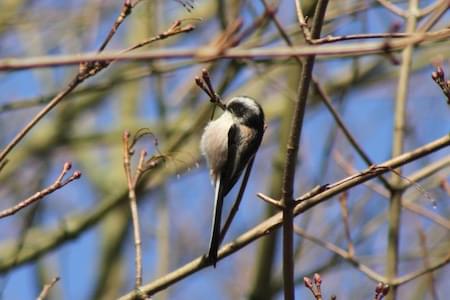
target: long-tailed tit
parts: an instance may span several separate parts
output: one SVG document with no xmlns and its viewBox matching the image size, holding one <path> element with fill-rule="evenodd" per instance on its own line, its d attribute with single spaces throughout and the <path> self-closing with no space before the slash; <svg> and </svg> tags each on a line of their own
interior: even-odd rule
<svg viewBox="0 0 450 300">
<path fill-rule="evenodd" d="M 236 183 L 238 179 L 249 162 L 253 158 L 261 143 L 265 127 L 264 113 L 261 107 L 254 99 L 243 96 L 232 98 L 226 105 L 224 113 L 217 119 L 208 123 L 201 138 L 201 149 L 204 156 L 205 154 L 209 167 L 213 185 L 215 186 L 215 199 L 210 243 L 208 257 L 215 267 L 217 259 L 217 253 L 221 240 L 221 218 L 224 198 Z"/>
</svg>

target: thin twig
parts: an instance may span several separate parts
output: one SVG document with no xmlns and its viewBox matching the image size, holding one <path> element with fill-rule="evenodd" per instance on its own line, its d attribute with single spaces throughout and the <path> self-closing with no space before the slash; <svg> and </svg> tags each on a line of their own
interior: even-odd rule
<svg viewBox="0 0 450 300">
<path fill-rule="evenodd" d="M 328 35 L 322 38 L 311 40 L 309 40 L 309 43 L 315 45 L 319 44 L 332 43 L 344 41 L 355 40 L 380 39 L 384 39 L 401 38 L 409 37 L 412 35 L 405 33 L 388 32 L 386 33 L 360 34 L 355 34 L 336 36 Z"/>
<path fill-rule="evenodd" d="M 136 194 L 135 190 L 138 179 L 135 176 L 134 180 L 131 173 L 130 152 L 131 152 L 129 140 L 130 136 L 129 132 L 124 132 L 123 137 L 123 164 L 127 180 L 128 189 L 129 193 L 128 194 L 130 203 L 130 207 L 132 219 L 135 249 L 135 287 L 138 292 L 142 283 L 142 262 L 141 245 L 141 241 L 139 217 L 137 206 Z M 141 168 L 144 160 L 145 154 L 146 153 L 142 152 L 139 161 L 138 170 Z"/>
<path fill-rule="evenodd" d="M 101 45 L 98 50 L 98 52 L 102 52 L 106 47 L 109 43 L 114 35 L 117 31 L 119 27 L 131 12 L 133 7 L 130 0 L 124 0 L 124 2 L 122 6 L 121 11 L 119 15 L 116 19 L 109 32 L 105 39 Z"/>
<path fill-rule="evenodd" d="M 50 283 L 44 285 L 44 286 L 41 292 L 37 298 L 37 300 L 43 300 L 47 297 L 50 290 L 60 279 L 59 277 L 54 277 L 51 281 Z"/>
<path fill-rule="evenodd" d="M 264 194 L 260 193 L 258 193 L 257 196 L 261 199 L 269 204 L 274 206 L 279 209 L 283 209 L 283 207 L 280 202 L 281 201 L 272 198 Z"/>
<path fill-rule="evenodd" d="M 295 0 L 296 10 L 297 20 L 301 29 L 305 40 L 308 42 L 312 40 L 311 35 L 306 18 L 305 17 L 302 9 L 302 5 L 300 2 L 300 0 Z"/>
<path fill-rule="evenodd" d="M 334 244 L 320 239 L 314 236 L 309 234 L 304 230 L 298 226 L 294 225 L 294 229 L 295 233 L 319 246 L 324 248 L 334 253 L 350 263 L 369 278 L 375 281 L 385 281 L 386 278 L 358 260 L 354 255 L 352 255 L 347 251 L 339 247 Z"/>
<path fill-rule="evenodd" d="M 158 141 L 152 132 L 148 128 L 144 128 L 137 131 L 130 143 L 130 134 L 127 130 L 123 134 L 123 165 L 127 181 L 128 191 L 128 195 L 132 220 L 135 251 L 135 288 L 140 298 L 146 299 L 146 295 L 141 293 L 140 288 L 142 284 L 142 253 L 141 246 L 142 248 L 139 214 L 137 204 L 136 189 L 139 181 L 144 173 L 156 167 L 159 163 L 165 159 L 164 155 L 161 154 L 153 156 L 146 160 L 147 153 L 144 149 L 140 153 L 137 167 L 134 176 L 132 175 L 131 166 L 131 158 L 135 151 L 133 148 L 142 137 L 149 135 L 154 139 L 155 146 L 158 152 Z"/>
<path fill-rule="evenodd" d="M 71 168 L 71 163 L 67 162 L 64 165 L 62 170 L 58 177 L 51 185 L 44 189 L 38 192 L 26 199 L 21 201 L 13 207 L 5 209 L 0 212 L 0 219 L 14 214 L 20 210 L 42 199 L 46 196 L 63 187 L 69 183 L 80 178 L 82 173 L 79 171 L 74 171 L 72 175 L 68 178 L 64 180 L 64 177 Z"/>
<path fill-rule="evenodd" d="M 281 36 L 282 36 L 283 40 L 287 41 L 288 45 L 292 47 L 292 43 L 290 43 L 290 39 L 289 36 L 284 29 L 281 24 L 276 15 L 277 8 L 275 8 L 268 4 L 266 0 L 261 0 L 265 8 L 265 12 L 269 15 L 276 27 Z"/>
<path fill-rule="evenodd" d="M 136 169 L 134 179 L 132 183 L 133 186 L 136 187 L 139 179 L 140 179 L 142 175 L 145 171 L 146 170 L 145 165 L 145 159 L 147 155 L 147 152 L 144 150 L 143 149 L 140 153 L 138 164 Z"/>
<path fill-rule="evenodd" d="M 450 220 L 445 217 L 440 215 L 417 204 L 410 201 L 406 201 L 402 200 L 402 206 L 412 212 L 423 217 L 424 217 L 437 224 L 448 230 L 450 230 Z"/>
<path fill-rule="evenodd" d="M 421 269 L 423 270 L 414 271 L 410 273 L 394 279 L 391 283 L 393 285 L 398 286 L 404 284 L 417 278 L 430 272 L 432 272 L 450 263 L 450 250 L 447 255 L 439 261 L 433 264 L 432 264 L 427 268 Z"/>
<path fill-rule="evenodd" d="M 157 41 L 163 40 L 175 35 L 182 33 L 186 33 L 191 31 L 195 29 L 194 25 L 190 24 L 184 25 L 186 26 L 180 26 L 182 25 L 182 21 L 180 20 L 176 20 L 167 30 L 153 37 L 151 37 L 136 44 L 120 51 L 120 53 L 128 53 L 132 51 L 143 47 Z M 111 61 L 107 63 L 109 64 L 115 61 L 116 60 Z"/>
<path fill-rule="evenodd" d="M 450 155 L 447 155 L 440 159 L 427 165 L 424 167 L 407 176 L 408 180 L 402 185 L 402 188 L 405 189 L 418 182 L 450 166 Z"/>
<path fill-rule="evenodd" d="M 402 199 L 402 207 L 403 207 L 416 214 L 426 218 L 448 230 L 450 230 L 450 221 L 444 217 L 432 211 L 428 210 L 417 204 L 410 201 L 406 201 L 405 199 Z M 334 159 L 344 170 L 347 175 L 357 172 L 357 170 L 347 163 L 337 151 Z M 365 182 L 364 184 L 372 190 L 382 196 L 386 199 L 389 199 L 390 193 L 380 185 L 373 182 Z M 421 169 L 407 177 L 411 179 L 401 188 L 405 188 L 409 187 L 410 182 L 414 180 L 415 181 L 421 180 L 429 171 L 435 171 L 430 169 L 426 166 L 423 173 Z M 440 160 L 428 166 L 435 167 L 432 165 L 442 165 L 444 161 Z"/>
</svg>

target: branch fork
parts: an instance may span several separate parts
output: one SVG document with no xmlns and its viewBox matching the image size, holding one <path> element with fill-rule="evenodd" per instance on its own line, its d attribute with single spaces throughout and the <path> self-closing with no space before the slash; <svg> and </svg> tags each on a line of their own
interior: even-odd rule
<svg viewBox="0 0 450 300">
<path fill-rule="evenodd" d="M 135 288 L 137 293 L 141 299 L 146 299 L 145 294 L 141 291 L 142 281 L 142 263 L 141 240 L 139 217 L 137 203 L 136 190 L 137 184 L 139 180 L 145 172 L 155 168 L 165 159 L 165 156 L 158 154 L 146 160 L 147 151 L 141 150 L 136 170 L 134 176 L 132 175 L 131 166 L 131 157 L 135 154 L 134 147 L 139 140 L 146 135 L 150 135 L 154 138 L 155 147 L 157 150 L 157 139 L 149 129 L 144 128 L 137 131 L 137 132 L 130 141 L 131 135 L 127 130 L 123 134 L 123 164 L 127 181 L 131 215 L 132 219 L 135 250 Z"/>
</svg>

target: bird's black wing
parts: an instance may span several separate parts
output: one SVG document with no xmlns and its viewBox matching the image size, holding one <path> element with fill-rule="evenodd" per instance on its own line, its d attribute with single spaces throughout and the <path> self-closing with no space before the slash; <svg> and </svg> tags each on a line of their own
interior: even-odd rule
<svg viewBox="0 0 450 300">
<path fill-rule="evenodd" d="M 236 129 L 232 131 L 230 129 L 228 136 L 228 156 L 226 165 L 233 166 L 228 169 L 224 169 L 221 175 L 222 177 L 228 179 L 224 182 L 220 182 L 223 186 L 223 196 L 227 195 L 236 183 L 250 160 L 255 154 L 261 143 L 262 135 L 259 139 L 255 129 L 246 128 L 245 133 L 239 130 L 239 126 L 235 125 Z M 242 136 L 247 134 L 253 135 L 250 138 Z M 239 156 L 235 154 L 239 152 Z"/>
<path fill-rule="evenodd" d="M 240 150 L 241 144 L 241 134 L 238 125 L 234 124 L 230 128 L 228 132 L 228 137 L 227 158 L 221 173 L 220 176 L 221 178 L 222 194 L 224 198 L 227 195 L 236 182 L 242 170 L 237 170 L 237 167 L 240 160 L 236 153 Z"/>
</svg>

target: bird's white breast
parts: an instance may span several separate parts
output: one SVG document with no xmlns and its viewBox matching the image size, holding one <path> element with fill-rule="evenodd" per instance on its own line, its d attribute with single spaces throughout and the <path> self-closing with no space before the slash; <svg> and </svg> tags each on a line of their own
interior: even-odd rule
<svg viewBox="0 0 450 300">
<path fill-rule="evenodd" d="M 232 115 L 228 112 L 224 112 L 219 118 L 213 121 L 209 122 L 205 128 L 202 136 L 200 145 L 202 153 L 206 158 L 209 166 L 213 183 L 217 180 L 223 166 L 227 159 L 228 149 L 228 132 L 233 123 Z"/>
</svg>

